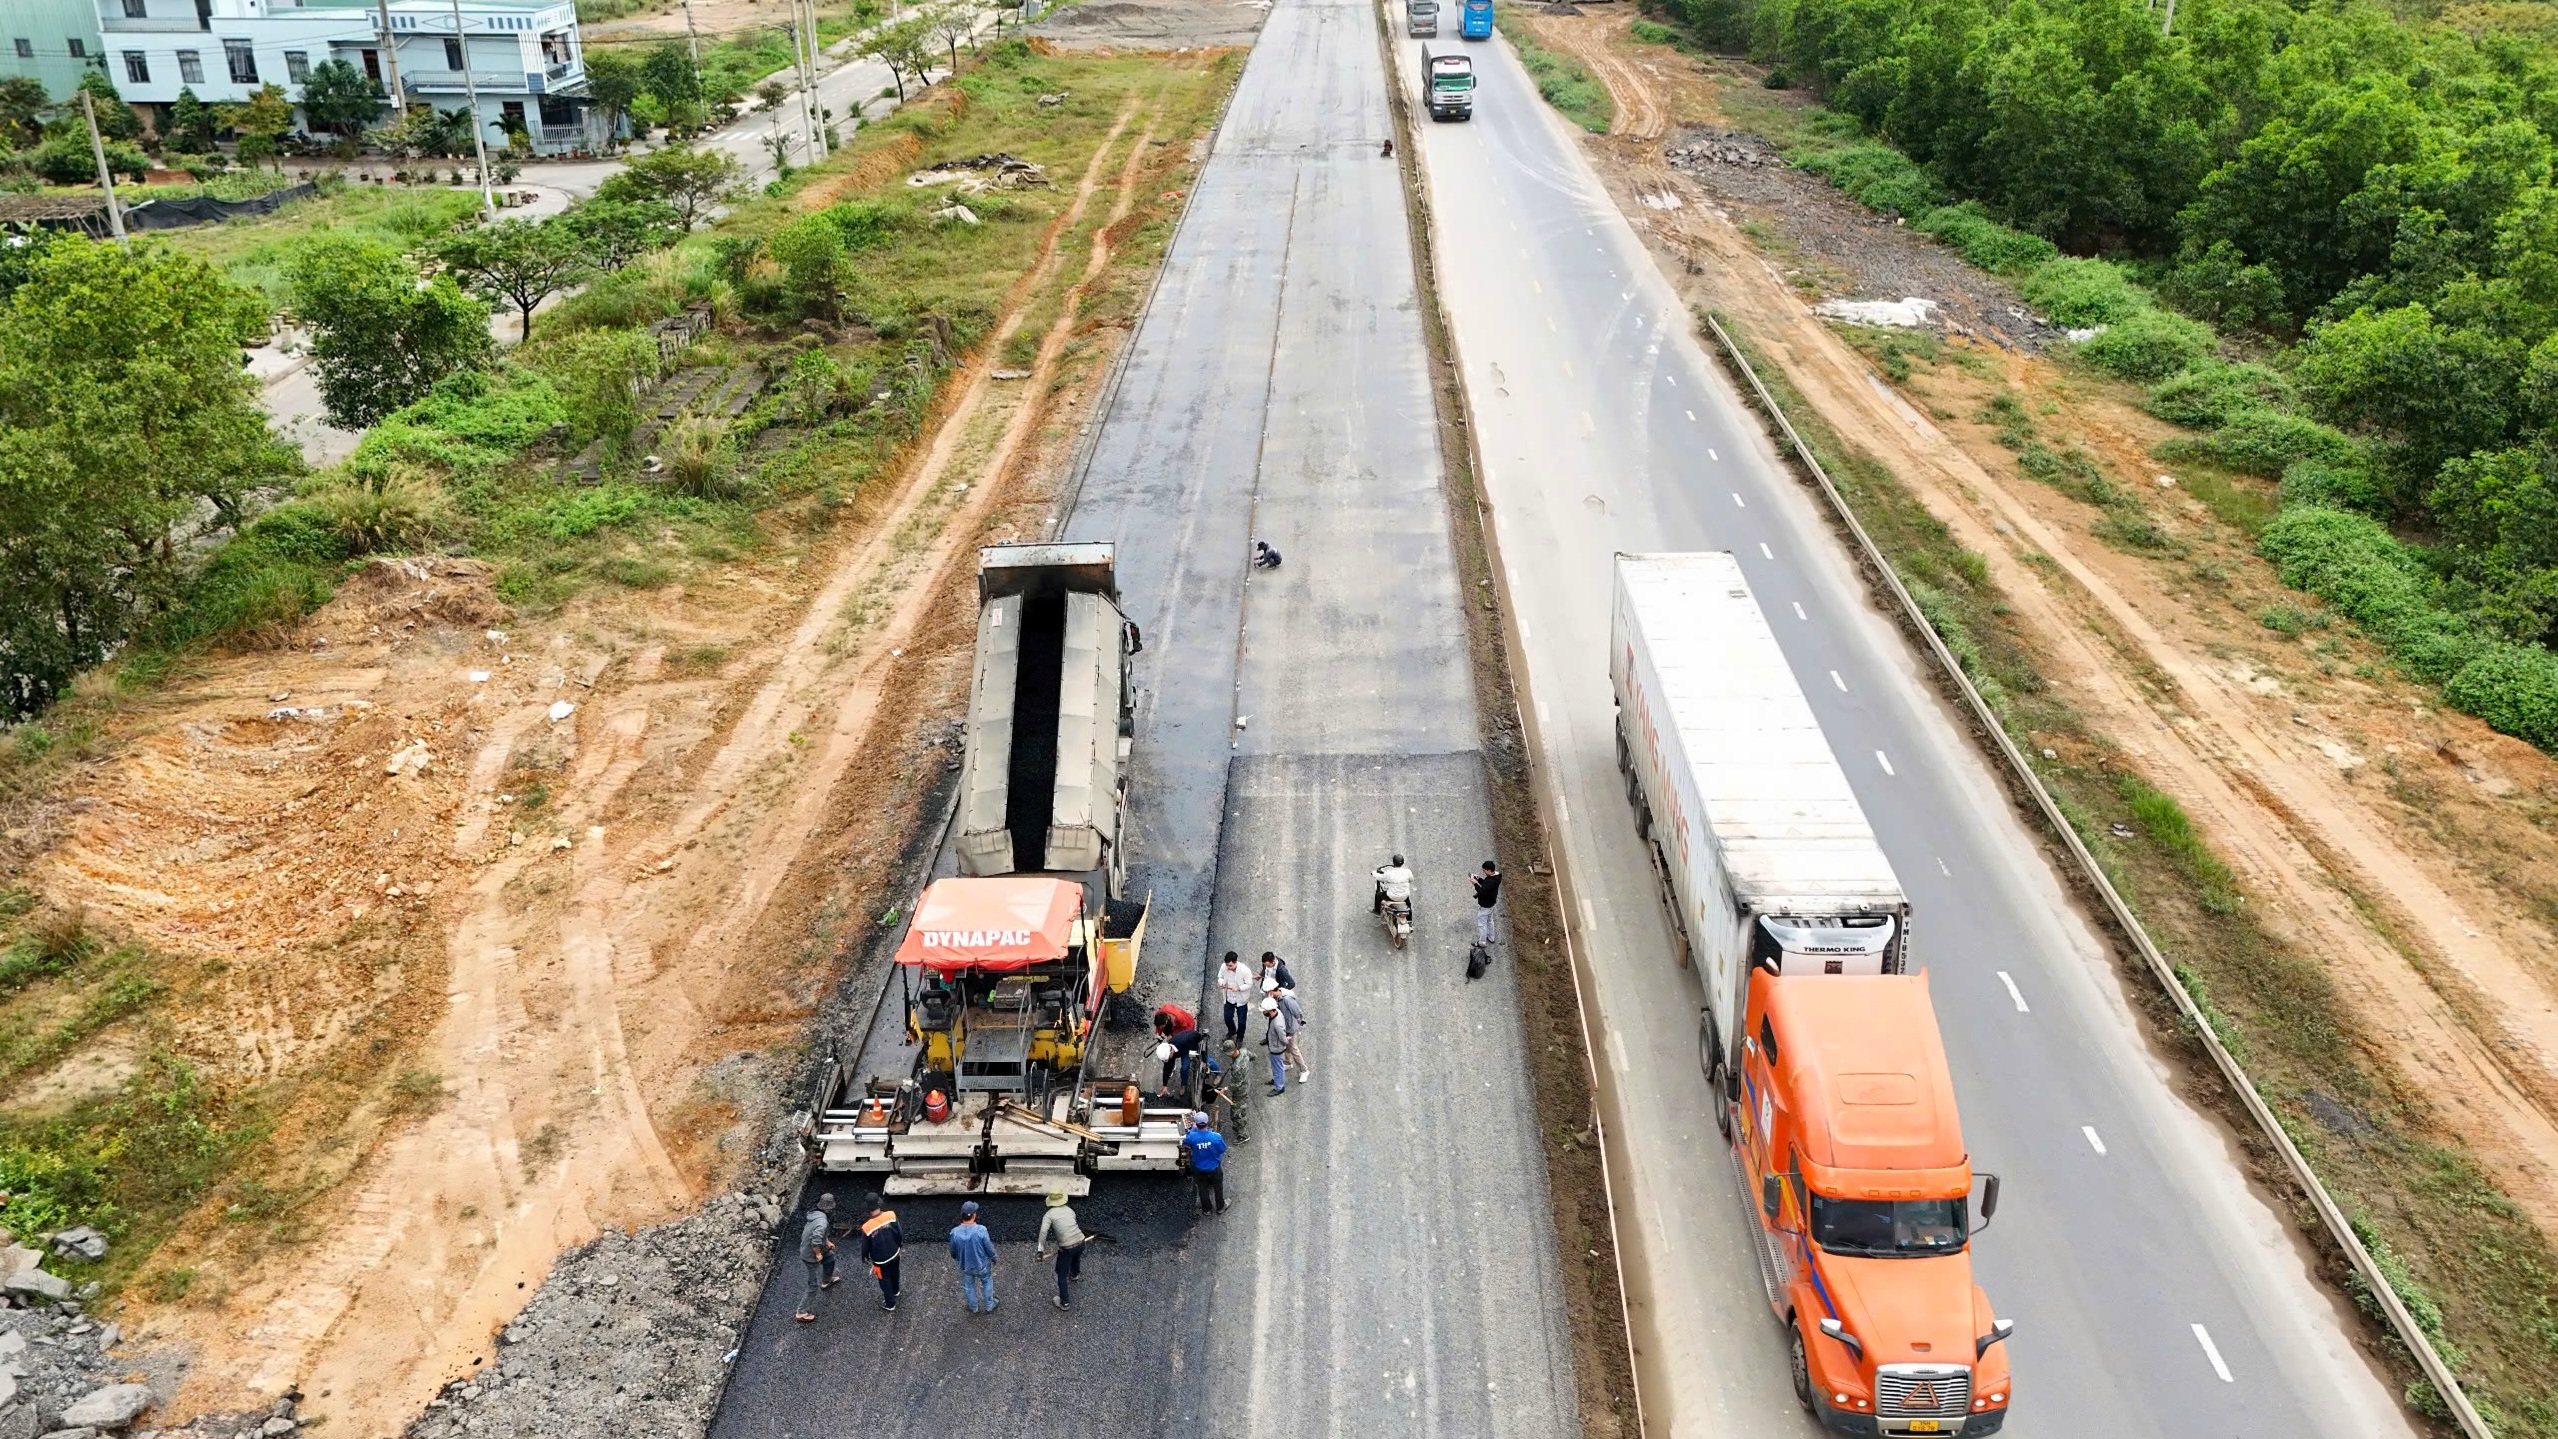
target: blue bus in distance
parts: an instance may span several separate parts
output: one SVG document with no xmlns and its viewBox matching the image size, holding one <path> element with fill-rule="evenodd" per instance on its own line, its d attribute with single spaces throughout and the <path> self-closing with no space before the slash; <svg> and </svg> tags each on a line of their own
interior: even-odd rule
<svg viewBox="0 0 2558 1439">
<path fill-rule="evenodd" d="M 1472 40 L 1488 39 L 1493 33 L 1494 17 L 1492 0 L 1464 0 L 1461 21 L 1461 38 Z"/>
</svg>

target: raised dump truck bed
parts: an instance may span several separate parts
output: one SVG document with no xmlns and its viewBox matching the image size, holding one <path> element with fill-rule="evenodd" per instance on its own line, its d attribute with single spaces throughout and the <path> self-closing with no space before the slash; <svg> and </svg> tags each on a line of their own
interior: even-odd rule
<svg viewBox="0 0 2558 1439">
<path fill-rule="evenodd" d="M 962 779 L 957 850 L 961 874 L 979 877 L 1028 872 L 1101 873 L 1114 897 L 1123 868 L 1119 852 L 1133 696 L 1129 667 L 1138 637 L 1118 609 L 1112 544 L 994 545 L 980 550 L 980 611 Z"/>
</svg>

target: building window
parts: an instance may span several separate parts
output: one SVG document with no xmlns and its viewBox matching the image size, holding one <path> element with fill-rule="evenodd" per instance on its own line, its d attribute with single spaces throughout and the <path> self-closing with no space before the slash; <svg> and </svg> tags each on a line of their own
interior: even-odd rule
<svg viewBox="0 0 2558 1439">
<path fill-rule="evenodd" d="M 443 45 L 447 70 L 458 71 L 464 69 L 463 50 L 460 39 L 447 37 L 443 41 Z"/>
<path fill-rule="evenodd" d="M 131 19 L 147 18 L 147 9 L 146 0 L 123 0 L 122 10 L 125 17 Z"/>
<path fill-rule="evenodd" d="M 309 68 L 307 52 L 299 51 L 287 51 L 284 56 L 289 81 L 299 85 L 307 79 Z"/>
<path fill-rule="evenodd" d="M 15 38 L 14 43 L 14 51 L 17 58 L 26 59 L 34 59 L 34 48 L 31 40 L 26 38 Z"/>
<path fill-rule="evenodd" d="M 177 51 L 177 59 L 182 85 L 200 85 L 204 83 L 204 74 L 200 52 L 189 50 Z"/>
<path fill-rule="evenodd" d="M 68 52 L 71 58 L 78 59 L 87 59 L 87 53 L 84 39 L 76 38 L 68 39 Z"/>
<path fill-rule="evenodd" d="M 382 73 L 379 52 L 374 49 L 363 49 L 361 53 L 363 71 L 367 79 L 377 84 L 382 82 Z"/>
<path fill-rule="evenodd" d="M 128 81 L 137 84 L 147 84 L 151 81 L 145 52 L 136 51 L 123 52 L 124 66 Z"/>
<path fill-rule="evenodd" d="M 225 40 L 224 45 L 229 77 L 234 84 L 255 85 L 260 82 L 253 50 L 248 41 Z"/>
</svg>

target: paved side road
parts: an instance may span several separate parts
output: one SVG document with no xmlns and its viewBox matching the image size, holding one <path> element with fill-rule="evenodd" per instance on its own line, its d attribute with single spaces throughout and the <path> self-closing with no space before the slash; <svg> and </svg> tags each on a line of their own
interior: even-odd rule
<svg viewBox="0 0 2558 1439">
<path fill-rule="evenodd" d="M 1234 1149 L 1226 1215 L 1192 1216 L 1185 1182 L 1105 1178 L 1078 1211 L 1100 1233 L 1072 1314 L 1047 1307 L 1045 1270 L 1028 1263 L 1036 1201 L 988 1203 L 1000 1254 L 997 1314 L 966 1316 L 942 1241 L 958 1201 L 905 1202 L 910 1297 L 892 1316 L 854 1279 L 828 1296 L 818 1323 L 794 1325 L 799 1268 L 785 1256 L 747 1334 L 713 1434 L 728 1439 L 863 1433 L 884 1436 L 1105 1434 L 1563 1436 L 1577 1432 L 1569 1354 L 1510 970 L 1464 981 L 1469 872 L 1488 852 L 1488 811 L 1398 177 L 1374 152 L 1388 125 L 1373 20 L 1361 0 L 1279 0 L 1247 68 L 1102 426 L 1066 538 L 1116 540 L 1129 614 L 1143 626 L 1130 886 L 1155 896 L 1141 989 L 1199 1005 L 1211 952 L 1273 948 L 1288 956 L 1311 1015 L 1312 1082 L 1276 1099 L 1253 1087 L 1252 1140 Z M 1368 911 L 1368 870 L 1398 847 L 1413 858 L 1423 890 L 1412 948 L 1391 952 Z M 1255 534 L 1287 555 L 1280 571 L 1246 576 Z"/>
<path fill-rule="evenodd" d="M 1670 1435 L 1813 1433 L 1790 1393 L 1786 1348 L 1751 1263 L 1745 1213 L 1696 1061 L 1701 994 L 1676 964 L 1616 769 L 1608 672 L 1611 555 L 1619 551 L 1726 549 L 1734 552 L 1913 904 L 1912 955 L 1930 974 L 1975 1167 L 2003 1175 L 2003 1209 L 1974 1247 L 1976 1274 L 2000 1313 L 2017 1320 L 2012 1434 L 2098 1439 L 2155 1435 L 2404 1435 L 2407 1427 L 2310 1276 L 2281 1219 L 2251 1194 L 2214 1125 L 2178 1101 L 2146 1047 L 2106 957 L 1896 629 L 1867 603 L 1863 582 L 1693 334 L 1691 319 L 1505 44 L 1471 45 L 1479 78 L 1472 122 L 1421 127 L 1439 262 L 1527 668 L 1521 677 L 1571 887 L 1575 938 L 1596 982 L 1602 1072 L 1628 1162 L 1616 1175 L 1647 1423 Z M 1417 95 L 1417 47 L 1401 48 L 1403 83 Z"/>
</svg>

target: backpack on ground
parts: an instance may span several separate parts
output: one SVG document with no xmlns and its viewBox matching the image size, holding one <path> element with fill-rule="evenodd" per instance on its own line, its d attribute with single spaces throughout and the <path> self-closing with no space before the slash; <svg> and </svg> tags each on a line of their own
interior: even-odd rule
<svg viewBox="0 0 2558 1439">
<path fill-rule="evenodd" d="M 1490 948 L 1478 941 L 1470 945 L 1466 970 L 1466 976 L 1469 981 L 1480 978 L 1488 968 L 1492 958 Z"/>
</svg>

